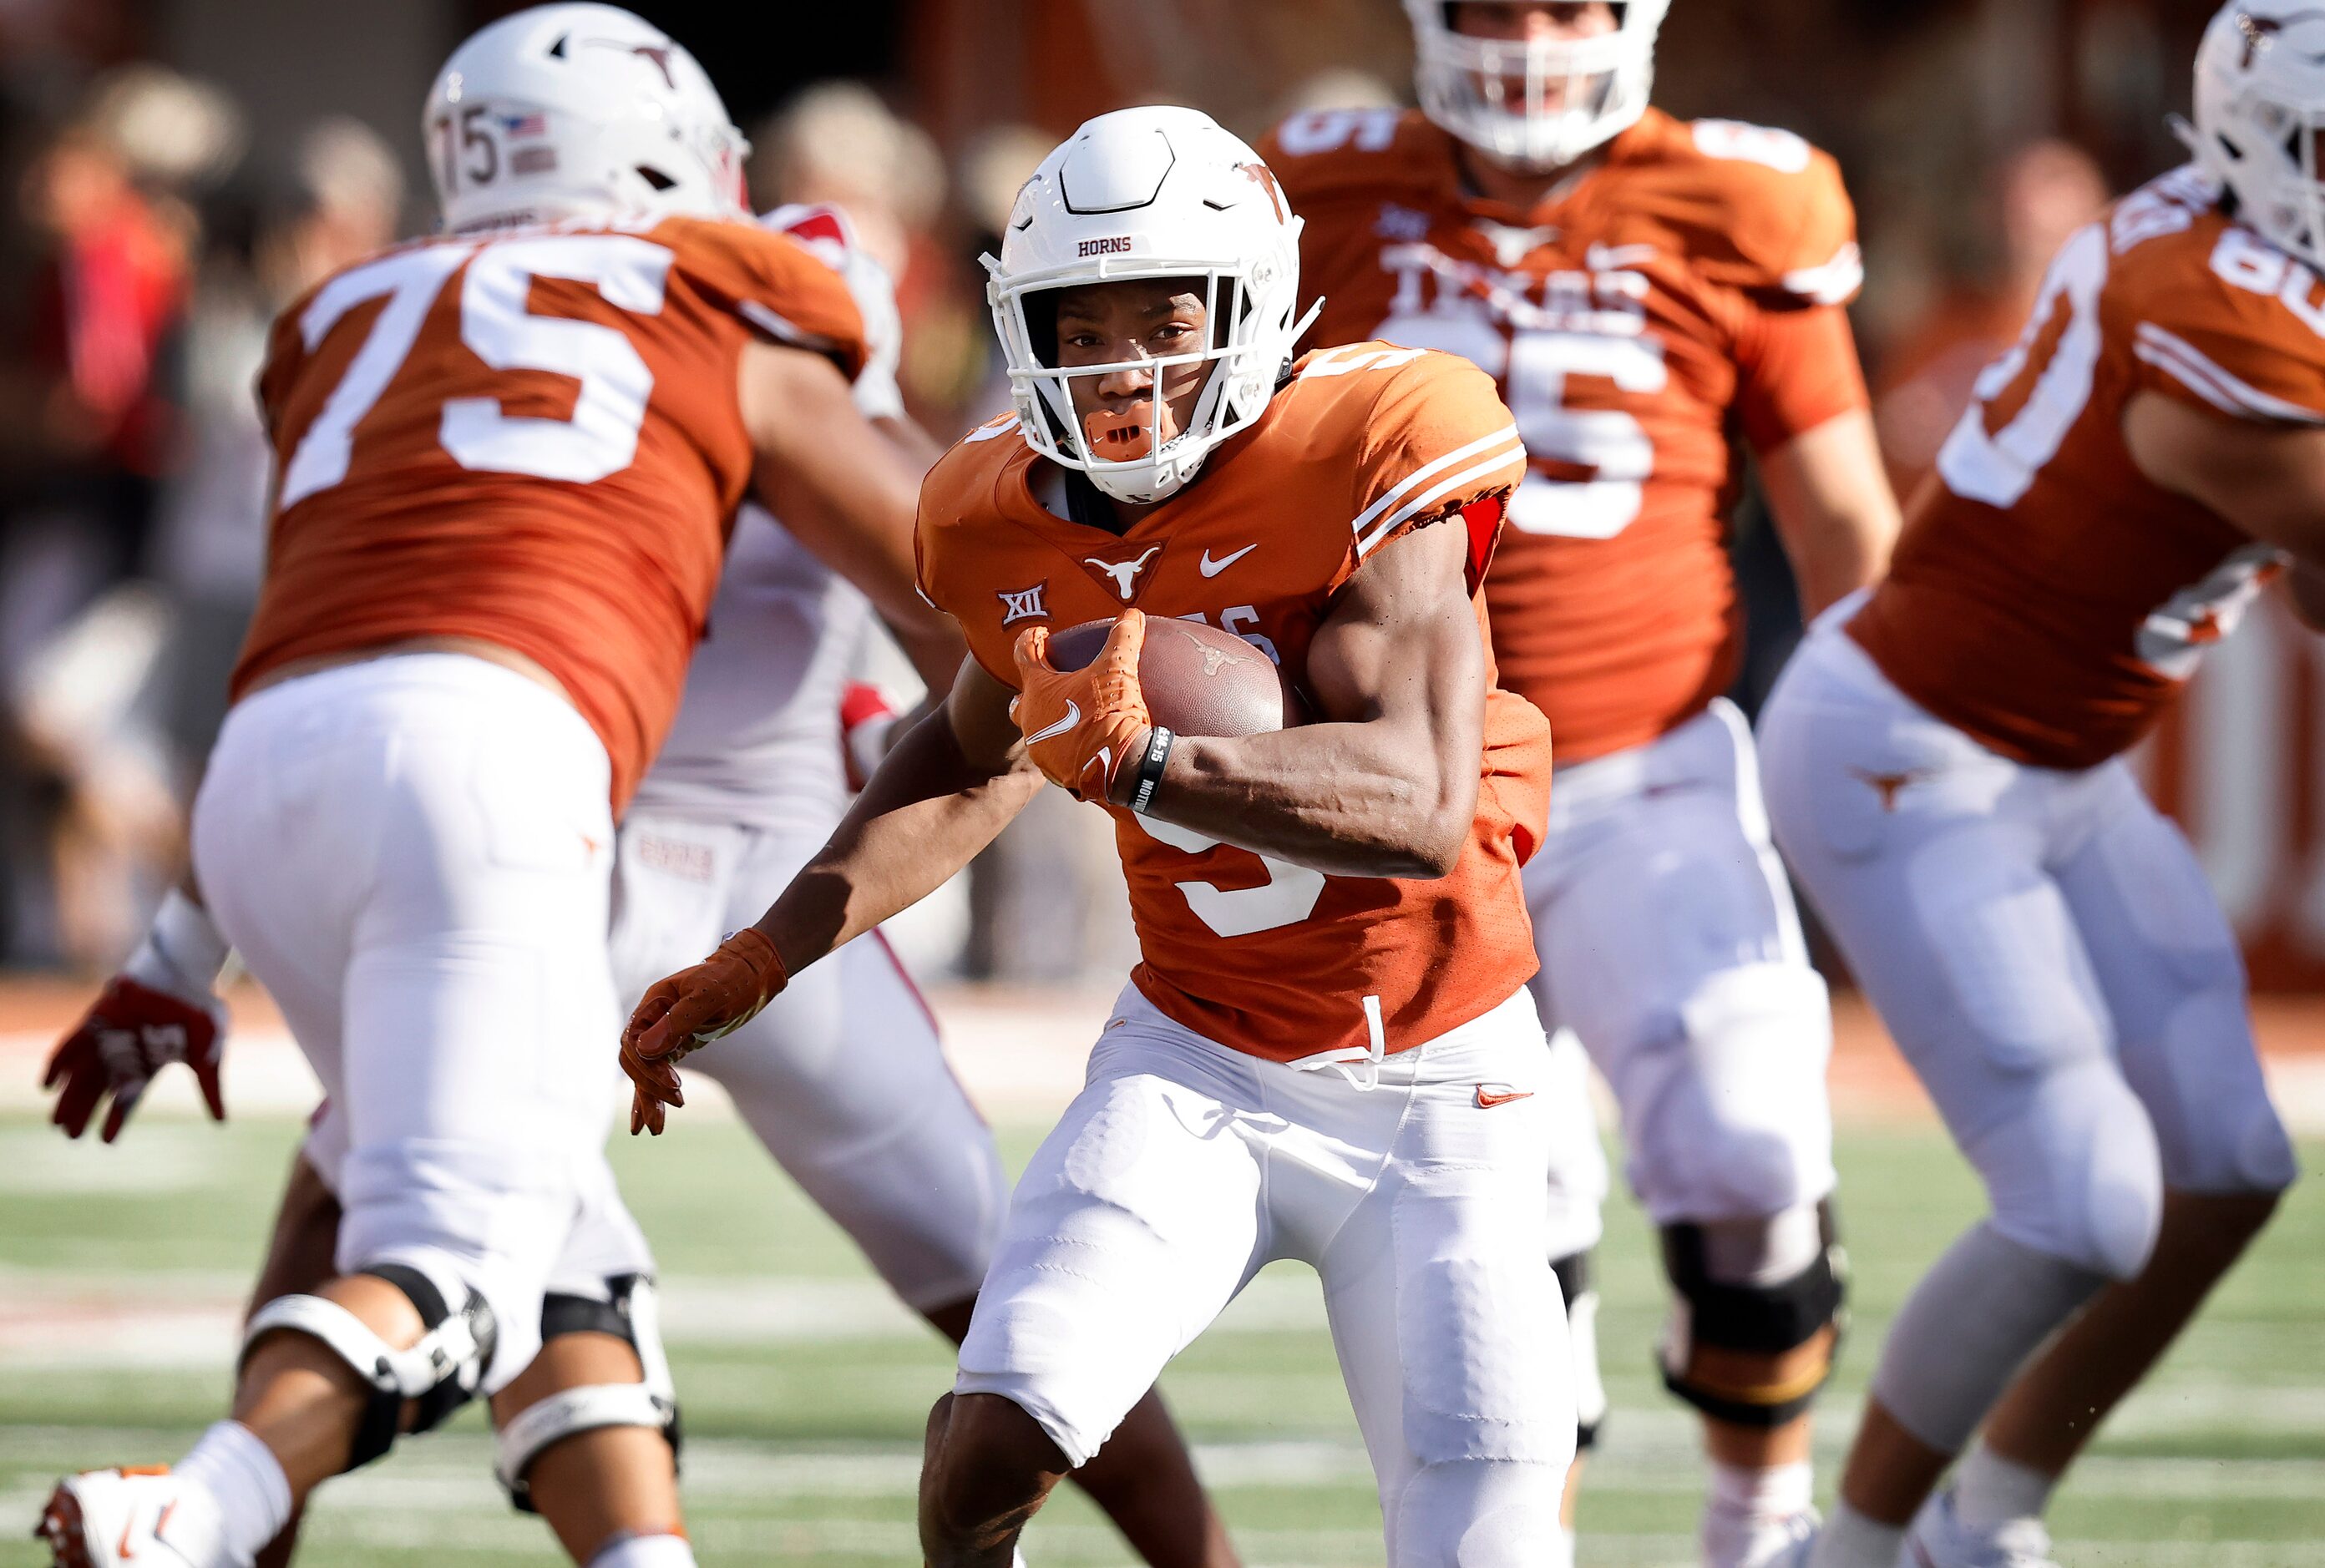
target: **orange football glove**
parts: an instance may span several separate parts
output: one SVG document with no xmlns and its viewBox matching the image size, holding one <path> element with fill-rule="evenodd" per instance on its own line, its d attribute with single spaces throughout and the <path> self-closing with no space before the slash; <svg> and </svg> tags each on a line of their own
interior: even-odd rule
<svg viewBox="0 0 2325 1568">
<path fill-rule="evenodd" d="M 1014 650 L 1022 694 L 1012 709 L 1033 761 L 1046 777 L 1080 799 L 1102 802 L 1112 799 L 1115 782 L 1125 768 L 1136 766 L 1152 723 L 1137 675 L 1145 620 L 1142 611 L 1125 610 L 1093 662 L 1080 670 L 1061 673 L 1047 662 L 1048 630 L 1037 626 L 1021 634 Z"/>
<path fill-rule="evenodd" d="M 788 972 L 771 941 L 755 927 L 746 927 L 726 939 L 704 962 L 656 982 L 644 997 L 623 1032 L 620 1057 L 622 1067 L 635 1085 L 630 1133 L 648 1130 L 657 1137 L 663 1131 L 666 1108 L 684 1105 L 675 1065 L 683 1057 L 736 1030 L 757 1015 L 788 983 Z"/>
</svg>

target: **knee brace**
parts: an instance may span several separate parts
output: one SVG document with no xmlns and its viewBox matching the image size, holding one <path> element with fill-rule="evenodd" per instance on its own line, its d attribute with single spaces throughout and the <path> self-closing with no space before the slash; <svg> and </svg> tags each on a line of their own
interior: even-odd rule
<svg viewBox="0 0 2325 1568">
<path fill-rule="evenodd" d="M 261 1339 L 277 1332 L 299 1333 L 317 1341 L 346 1362 L 373 1389 L 352 1443 L 347 1470 L 353 1471 L 385 1454 L 397 1437 L 406 1401 L 417 1406 L 411 1430 L 416 1434 L 434 1427 L 477 1394 L 493 1353 L 496 1329 L 490 1308 L 472 1288 L 458 1313 L 450 1309 L 434 1283 L 416 1268 L 390 1262 L 357 1271 L 395 1286 L 412 1303 L 425 1327 L 421 1339 L 408 1349 L 395 1349 L 347 1309 L 321 1296 L 297 1295 L 277 1298 L 255 1314 L 246 1330 L 242 1354 L 245 1360 Z"/>
<path fill-rule="evenodd" d="M 519 1512 L 535 1512 L 526 1478 L 530 1466 L 547 1449 L 568 1437 L 611 1426 L 637 1426 L 661 1431 L 672 1448 L 674 1464 L 683 1439 L 674 1390 L 659 1330 L 658 1300 L 651 1277 L 635 1274 L 609 1277 L 607 1299 L 554 1293 L 544 1296 L 541 1336 L 544 1346 L 560 1334 L 601 1333 L 627 1342 L 637 1353 L 644 1375 L 639 1383 L 588 1385 L 558 1391 L 528 1407 L 499 1430 L 496 1436 L 496 1473 Z"/>
<path fill-rule="evenodd" d="M 1577 1419 L 1577 1450 L 1584 1453 L 1595 1448 L 1609 1403 L 1600 1373 L 1595 1327 L 1599 1300 L 1595 1286 L 1594 1252 L 1585 1250 L 1552 1263 L 1566 1308 L 1570 1342 L 1573 1357 L 1573 1383 Z"/>
<path fill-rule="evenodd" d="M 1765 1222 L 1761 1231 L 1760 1259 L 1714 1257 L 1706 1225 L 1669 1225 L 1662 1233 L 1666 1270 L 1680 1300 L 1657 1357 L 1666 1388 L 1711 1418 L 1741 1426 L 1770 1429 L 1804 1415 L 1829 1374 L 1845 1319 L 1846 1258 L 1838 1241 L 1829 1200 L 1812 1212 L 1795 1211 Z M 1782 1356 L 1820 1341 L 1824 1345 L 1813 1366 L 1777 1380 L 1748 1382 L 1712 1379 L 1695 1366 L 1698 1348 L 1768 1357 Z M 1811 1245 L 1796 1250 L 1778 1247 L 1780 1230 L 1791 1220 L 1813 1228 Z M 1784 1266 L 1783 1252 L 1811 1251 L 1810 1260 L 1771 1283 L 1729 1283 L 1716 1277 L 1755 1282 Z"/>
</svg>

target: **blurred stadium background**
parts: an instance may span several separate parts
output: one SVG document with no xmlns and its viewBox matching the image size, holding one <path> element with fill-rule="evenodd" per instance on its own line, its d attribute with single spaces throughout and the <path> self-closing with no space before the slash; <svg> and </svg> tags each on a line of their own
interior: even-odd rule
<svg viewBox="0 0 2325 1568">
<path fill-rule="evenodd" d="M 272 312 L 318 276 L 428 221 L 416 119 L 425 85 L 454 42 L 509 5 L 465 0 L 4 0 L 0 7 L 0 1564 L 32 1560 L 14 1537 L 58 1469 L 172 1449 L 215 1412 L 273 1194 L 314 1087 L 261 996 L 239 996 L 227 1129 L 201 1124 L 183 1082 L 157 1093 L 118 1148 L 70 1148 L 43 1127 L 36 1074 L 54 1034 L 130 945 L 181 851 L 181 806 L 221 711 L 224 677 L 258 582 L 265 457 L 247 390 Z M 1794 128 L 1839 154 L 1859 206 L 1871 277 L 1857 320 L 1897 483 L 1918 481 L 1980 365 L 2015 331 L 2049 253 L 2108 196 L 2177 160 L 2168 128 L 2210 0 L 1678 0 L 1663 42 L 1658 97 L 1669 108 Z M 754 140 L 756 196 L 846 204 L 901 281 L 912 410 L 948 439 L 1001 403 L 974 260 L 1039 154 L 1085 115 L 1133 101 L 1189 101 L 1253 138 L 1290 109 L 1402 99 L 1409 40 L 1395 0 L 869 0 L 832 7 L 635 1 L 700 55 Z M 945 1383 L 946 1359 L 727 1119 L 690 1111 L 675 1139 L 617 1151 L 635 1205 L 663 1253 L 690 1434 L 687 1477 L 704 1562 L 904 1563 L 922 1412 Z M 2055 1517 L 2068 1564 L 2325 1564 L 2325 1381 L 2315 1303 L 2325 1295 L 2325 1207 L 2305 1185 L 2163 1375 L 2133 1399 Z M 2286 616 L 2265 613 L 2213 659 L 2180 718 L 2142 754 L 2152 788 L 2187 824 L 2250 952 L 2273 1075 L 2314 1165 L 2325 1138 L 2325 663 Z M 1021 1159 L 1066 1097 L 1130 945 L 1102 824 L 1053 794 L 905 936 L 970 1086 Z M 1166 1380 L 1251 1557 L 1268 1564 L 1378 1562 L 1377 1515 L 1311 1284 L 1271 1273 Z M 1887 1311 L 1977 1204 L 1975 1188 L 1868 1017 L 1848 1007 L 1835 1074 L 1860 1311 L 1820 1446 L 1837 1457 Z M 1584 1514 L 1587 1563 L 1668 1563 L 1686 1558 L 1699 1473 L 1687 1421 L 1653 1388 L 1646 1352 L 1662 1312 L 1644 1227 L 1616 1205 L 1601 1328 L 1616 1414 Z M 545 1534 L 500 1504 L 473 1412 L 451 1438 L 418 1444 L 329 1494 L 309 1536 L 315 1563 L 554 1560 Z M 1765 687 L 1797 628 L 1786 572 L 1746 496 L 1737 532 L 1755 636 L 1746 697 Z M 1125 1562 L 1096 1516 L 1069 1499 L 1029 1538 L 1041 1564 Z"/>
</svg>

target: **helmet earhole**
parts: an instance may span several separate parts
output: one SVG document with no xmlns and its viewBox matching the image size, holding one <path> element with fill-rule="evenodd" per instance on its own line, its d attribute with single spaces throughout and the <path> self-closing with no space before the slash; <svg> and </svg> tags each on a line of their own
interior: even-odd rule
<svg viewBox="0 0 2325 1568">
<path fill-rule="evenodd" d="M 635 170 L 644 181 L 658 193 L 675 188 L 679 181 L 656 169 L 646 165 L 637 165 Z"/>
</svg>

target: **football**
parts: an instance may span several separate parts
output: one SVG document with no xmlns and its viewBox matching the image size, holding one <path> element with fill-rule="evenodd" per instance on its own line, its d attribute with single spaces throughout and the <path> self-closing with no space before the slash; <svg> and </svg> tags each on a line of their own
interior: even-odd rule
<svg viewBox="0 0 2325 1568">
<path fill-rule="evenodd" d="M 1241 637 L 1199 623 L 1150 615 L 1139 663 L 1139 677 L 1153 722 L 1186 735 L 1237 737 L 1276 731 L 1301 722 L 1300 701 L 1274 660 Z M 1081 669 L 1096 658 L 1115 623 L 1109 620 L 1085 623 L 1055 633 L 1049 641 L 1049 660 L 1058 670 Z"/>
</svg>

